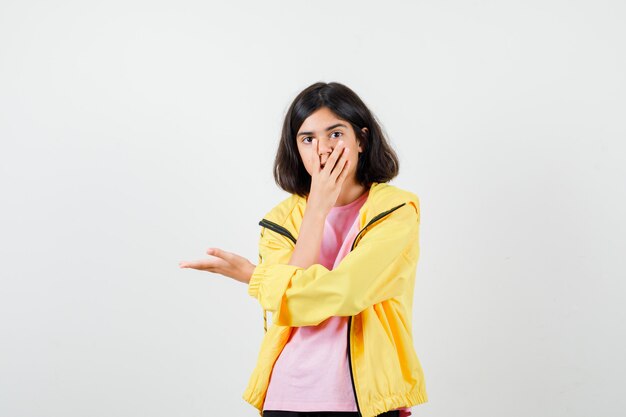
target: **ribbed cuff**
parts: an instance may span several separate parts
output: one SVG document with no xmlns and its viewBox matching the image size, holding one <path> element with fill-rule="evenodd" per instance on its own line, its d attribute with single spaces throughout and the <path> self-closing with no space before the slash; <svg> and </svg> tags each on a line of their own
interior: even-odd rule
<svg viewBox="0 0 626 417">
<path fill-rule="evenodd" d="M 259 288 L 262 280 L 265 275 L 264 269 L 264 265 L 260 264 L 255 267 L 255 268 L 249 282 L 248 293 L 251 297 L 258 298 Z"/>
</svg>

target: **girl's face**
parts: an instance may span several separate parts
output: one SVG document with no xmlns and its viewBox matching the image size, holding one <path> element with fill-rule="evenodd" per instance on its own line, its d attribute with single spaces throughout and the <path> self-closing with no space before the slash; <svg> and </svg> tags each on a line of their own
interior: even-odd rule
<svg viewBox="0 0 626 417">
<path fill-rule="evenodd" d="M 312 154 L 316 152 L 312 143 L 313 138 L 317 139 L 318 143 L 318 157 L 322 168 L 340 139 L 344 142 L 345 148 L 349 148 L 348 158 L 350 162 L 348 174 L 346 181 L 354 182 L 356 178 L 356 171 L 358 159 L 358 153 L 362 152 L 363 150 L 350 123 L 337 117 L 328 107 L 321 107 L 310 115 L 302 124 L 296 136 L 297 147 L 302 161 L 309 175 L 313 175 L 313 167 L 311 161 Z M 362 130 L 365 134 L 368 128 L 363 128 Z"/>
</svg>

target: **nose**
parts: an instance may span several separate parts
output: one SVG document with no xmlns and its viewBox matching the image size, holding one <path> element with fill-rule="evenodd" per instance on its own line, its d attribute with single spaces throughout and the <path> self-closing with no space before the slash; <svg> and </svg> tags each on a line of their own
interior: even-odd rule
<svg viewBox="0 0 626 417">
<path fill-rule="evenodd" d="M 332 153 L 333 149 L 334 148 L 330 145 L 330 141 L 324 140 L 326 139 L 321 139 L 320 141 L 319 139 L 318 151 L 320 156 L 323 156 L 324 154 L 328 154 Z"/>
</svg>

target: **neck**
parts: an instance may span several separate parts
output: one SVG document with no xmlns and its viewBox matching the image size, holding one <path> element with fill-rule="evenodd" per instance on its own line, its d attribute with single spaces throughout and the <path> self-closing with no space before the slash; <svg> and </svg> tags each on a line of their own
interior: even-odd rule
<svg viewBox="0 0 626 417">
<path fill-rule="evenodd" d="M 349 204 L 357 199 L 361 196 L 367 191 L 367 188 L 360 184 L 355 181 L 348 182 L 348 179 L 346 179 L 343 184 L 339 195 L 336 201 L 335 206 L 343 206 Z"/>
</svg>

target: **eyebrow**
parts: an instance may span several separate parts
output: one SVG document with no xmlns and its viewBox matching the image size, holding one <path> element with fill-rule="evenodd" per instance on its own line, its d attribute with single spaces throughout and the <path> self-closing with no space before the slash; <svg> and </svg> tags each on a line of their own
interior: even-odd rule
<svg viewBox="0 0 626 417">
<path fill-rule="evenodd" d="M 326 128 L 326 132 L 327 131 L 331 130 L 337 127 L 342 127 L 347 128 L 347 126 L 341 123 L 336 123 L 338 124 L 335 124 Z M 307 135 L 311 135 L 315 133 L 310 131 L 308 132 L 300 132 L 297 136 Z"/>
</svg>

